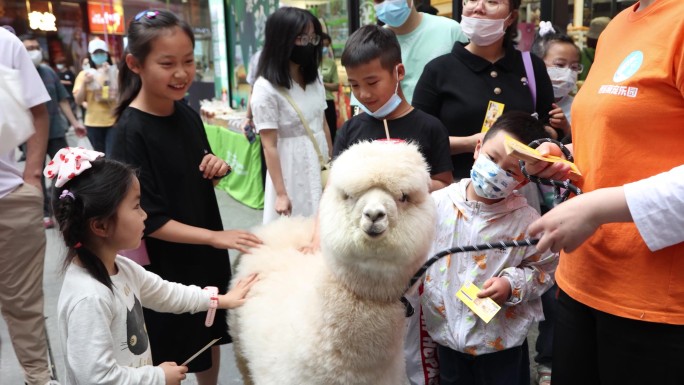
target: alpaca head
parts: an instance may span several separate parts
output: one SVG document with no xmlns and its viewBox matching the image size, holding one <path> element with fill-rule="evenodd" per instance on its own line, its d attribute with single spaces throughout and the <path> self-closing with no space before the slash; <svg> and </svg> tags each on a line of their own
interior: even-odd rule
<svg viewBox="0 0 684 385">
<path fill-rule="evenodd" d="M 434 225 L 434 204 L 428 192 L 430 178 L 427 165 L 415 144 L 403 143 L 362 142 L 351 147 L 337 158 L 333 164 L 328 185 L 323 195 L 320 206 L 320 229 L 322 249 L 334 275 L 359 296 L 380 300 L 399 299 L 411 276 L 424 261 L 432 240 Z"/>
</svg>

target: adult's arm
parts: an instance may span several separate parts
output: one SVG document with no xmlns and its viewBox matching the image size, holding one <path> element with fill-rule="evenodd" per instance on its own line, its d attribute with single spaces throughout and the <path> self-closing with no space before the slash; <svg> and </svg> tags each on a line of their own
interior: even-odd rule
<svg viewBox="0 0 684 385">
<path fill-rule="evenodd" d="M 562 251 L 571 252 L 577 248 L 597 230 L 599 226 L 606 223 L 625 222 L 633 221 L 625 196 L 624 187 L 617 187 L 604 188 L 585 193 L 562 203 L 533 223 L 529 227 L 529 231 L 532 236 L 543 232 L 537 247 L 540 252 L 550 249 L 554 252 Z"/>
<path fill-rule="evenodd" d="M 1 54 L 7 55 L 12 68 L 18 70 L 25 104 L 29 109 L 32 116 L 35 132 L 27 141 L 27 157 L 23 175 L 24 182 L 40 189 L 40 181 L 42 177 L 42 169 L 45 158 L 49 131 L 49 117 L 46 104 L 50 97 L 38 72 L 21 41 L 15 35 L 9 35 L 5 44 L 6 51 Z"/>
<path fill-rule="evenodd" d="M 49 117 L 46 104 L 44 103 L 29 108 L 33 118 L 33 122 L 35 129 L 35 133 L 27 140 L 27 150 L 26 161 L 23 176 L 24 182 L 32 185 L 40 189 L 41 183 L 43 164 L 45 160 L 49 130 Z"/>
<path fill-rule="evenodd" d="M 86 71 L 81 71 L 76 77 L 74 86 L 72 91 L 76 104 L 81 105 L 86 99 L 86 83 L 85 79 L 86 75 Z"/>
<path fill-rule="evenodd" d="M 639 232 L 650 250 L 655 251 L 680 243 L 684 241 L 684 164 L 671 170 L 624 186 L 624 193 L 629 212 Z"/>
</svg>

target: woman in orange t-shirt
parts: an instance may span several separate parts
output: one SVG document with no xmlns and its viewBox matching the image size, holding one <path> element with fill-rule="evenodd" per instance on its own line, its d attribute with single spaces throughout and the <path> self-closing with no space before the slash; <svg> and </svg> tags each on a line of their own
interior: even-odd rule
<svg viewBox="0 0 684 385">
<path fill-rule="evenodd" d="M 614 18 L 600 37 L 595 62 L 572 107 L 575 161 L 584 175 L 580 186 L 587 193 L 560 205 L 530 227 L 532 233 L 544 233 L 538 249 L 564 250 L 556 275 L 560 291 L 554 343 L 553 384 L 684 384 L 684 372 L 679 368 L 684 352 L 684 227 L 681 217 L 684 213 L 683 165 L 684 79 L 684 2 L 676 0 L 643 0 Z M 544 176 L 564 171 L 553 165 L 539 175 Z"/>
</svg>

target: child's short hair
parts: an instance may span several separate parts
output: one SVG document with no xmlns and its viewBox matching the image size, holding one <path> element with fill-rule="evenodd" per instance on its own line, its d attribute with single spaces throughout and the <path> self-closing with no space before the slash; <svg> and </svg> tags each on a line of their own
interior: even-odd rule
<svg viewBox="0 0 684 385">
<path fill-rule="evenodd" d="M 548 137 L 543 124 L 536 118 L 526 112 L 518 111 L 510 111 L 501 115 L 487 132 L 484 137 L 482 143 L 484 143 L 501 131 L 506 132 L 522 143 L 528 144 L 532 141 Z"/>
<path fill-rule="evenodd" d="M 402 62 L 401 55 L 401 49 L 395 34 L 387 28 L 380 27 L 376 25 L 367 25 L 362 27 L 351 35 L 347 41 L 341 59 L 341 64 L 346 67 L 355 67 L 367 63 L 379 57 L 382 68 L 393 71 L 396 65 Z"/>
<path fill-rule="evenodd" d="M 135 171 L 130 167 L 120 162 L 103 158 L 99 158 L 91 162 L 92 167 L 84 171 L 66 183 L 62 187 L 54 188 L 52 203 L 55 216 L 68 251 L 64 263 L 65 270 L 77 255 L 89 274 L 111 289 L 112 283 L 106 268 L 98 257 L 81 245 L 89 235 L 89 228 L 91 220 L 116 220 L 116 213 L 118 208 L 132 184 Z"/>
</svg>

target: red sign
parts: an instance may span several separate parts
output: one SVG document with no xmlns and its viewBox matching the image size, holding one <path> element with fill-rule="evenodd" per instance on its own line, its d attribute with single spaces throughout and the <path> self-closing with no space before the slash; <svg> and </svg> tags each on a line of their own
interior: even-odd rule
<svg viewBox="0 0 684 385">
<path fill-rule="evenodd" d="M 124 21 L 123 10 L 120 1 L 110 2 L 102 2 L 88 1 L 88 16 L 90 31 L 91 34 L 111 34 L 124 35 Z"/>
</svg>

